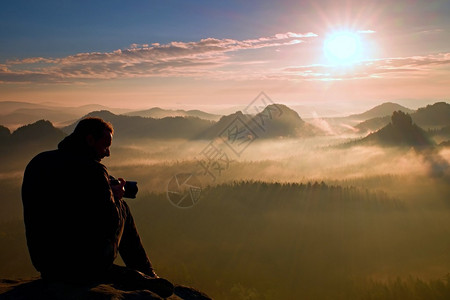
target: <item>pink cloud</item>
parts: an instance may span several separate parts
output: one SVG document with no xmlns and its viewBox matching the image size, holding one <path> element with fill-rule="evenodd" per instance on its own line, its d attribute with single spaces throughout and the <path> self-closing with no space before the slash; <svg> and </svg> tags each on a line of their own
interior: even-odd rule
<svg viewBox="0 0 450 300">
<path fill-rule="evenodd" d="M 251 49 L 286 46 L 303 42 L 299 38 L 310 38 L 318 36 L 312 33 L 303 34 L 288 32 L 282 34 L 250 40 L 221 39 L 209 38 L 194 42 L 181 42 L 175 41 L 162 45 L 158 43 L 138 45 L 133 43 L 128 49 L 120 49 L 110 52 L 99 52 L 81 53 L 61 58 L 47 58 L 37 57 L 5 62 L 7 63 L 0 68 L 0 82 L 42 82 L 81 81 L 89 79 L 102 79 L 163 76 L 194 76 L 211 75 L 211 69 L 223 66 L 228 58 L 228 53 Z"/>
<path fill-rule="evenodd" d="M 326 65 L 314 65 L 286 67 L 279 69 L 272 67 L 253 69 L 253 65 L 261 64 L 261 59 L 238 61 L 229 58 L 245 50 L 275 47 L 280 48 L 295 44 L 301 44 L 305 39 L 317 37 L 313 32 L 304 34 L 288 32 L 271 36 L 245 40 L 207 38 L 193 42 L 183 42 L 175 41 L 165 44 L 132 44 L 128 49 L 120 49 L 110 52 L 99 52 L 81 53 L 61 58 L 48 58 L 38 57 L 9 61 L 0 65 L 0 83 L 17 82 L 39 82 L 56 83 L 85 82 L 97 79 L 103 80 L 121 78 L 170 77 L 183 77 L 243 80 L 249 79 L 260 80 L 303 80 L 307 81 L 328 80 L 351 80 L 369 78 L 414 78 L 425 76 L 434 71 L 449 72 L 450 64 L 450 53 L 445 53 L 423 56 L 402 57 L 363 61 L 345 69 Z"/>
</svg>

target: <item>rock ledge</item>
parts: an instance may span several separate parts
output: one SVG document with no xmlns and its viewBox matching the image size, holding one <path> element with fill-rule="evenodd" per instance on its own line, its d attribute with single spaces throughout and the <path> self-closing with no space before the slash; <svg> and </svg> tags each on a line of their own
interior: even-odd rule
<svg viewBox="0 0 450 300">
<path fill-rule="evenodd" d="M 120 300 L 163 299 L 156 294 L 146 290 L 140 290 L 128 291 L 122 290 L 112 284 L 104 284 L 79 286 L 62 283 L 46 283 L 40 278 L 12 280 L 8 279 L 0 279 L 0 300 L 14 299 L 15 300 L 72 300 Z M 195 289 L 186 286 L 176 285 L 174 291 L 174 295 L 165 299 L 176 300 L 209 300 L 212 299 L 205 294 Z"/>
</svg>

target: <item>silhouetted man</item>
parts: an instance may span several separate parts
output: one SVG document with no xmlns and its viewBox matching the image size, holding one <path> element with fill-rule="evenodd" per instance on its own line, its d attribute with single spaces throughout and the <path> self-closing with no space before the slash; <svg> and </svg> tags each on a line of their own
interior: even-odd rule
<svg viewBox="0 0 450 300">
<path fill-rule="evenodd" d="M 60 142 L 56 150 L 41 153 L 31 160 L 25 171 L 22 188 L 22 196 L 27 242 L 32 262 L 44 280 L 78 283 L 111 282 L 120 285 L 126 289 L 149 289 L 164 297 L 171 295 L 173 291 L 173 284 L 157 276 L 143 247 L 128 206 L 122 199 L 125 181 L 119 177 L 119 184 L 111 186 L 107 169 L 100 162 L 103 158 L 109 156 L 113 133 L 112 125 L 98 118 L 86 118 L 79 122 L 73 133 Z M 112 264 L 119 252 L 127 268 Z"/>
</svg>

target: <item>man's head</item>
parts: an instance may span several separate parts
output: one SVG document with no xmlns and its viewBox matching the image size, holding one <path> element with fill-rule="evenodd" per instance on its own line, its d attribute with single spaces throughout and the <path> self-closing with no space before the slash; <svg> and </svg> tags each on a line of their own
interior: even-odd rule
<svg viewBox="0 0 450 300">
<path fill-rule="evenodd" d="M 85 118 L 78 123 L 73 133 L 74 136 L 82 143 L 87 147 L 94 156 L 95 160 L 100 161 L 105 157 L 108 157 L 110 154 L 109 146 L 110 148 L 112 141 L 112 137 L 114 132 L 113 128 L 111 124 L 99 118 Z"/>
</svg>

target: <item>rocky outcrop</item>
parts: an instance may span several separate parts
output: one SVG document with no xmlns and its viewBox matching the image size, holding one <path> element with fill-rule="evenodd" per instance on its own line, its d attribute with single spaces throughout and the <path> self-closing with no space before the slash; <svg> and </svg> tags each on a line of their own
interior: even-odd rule
<svg viewBox="0 0 450 300">
<path fill-rule="evenodd" d="M 26 280 L 16 280 L 0 279 L 0 300 L 85 300 L 137 300 L 164 299 L 148 290 L 137 290 L 129 291 L 123 290 L 112 284 L 102 284 L 81 286 L 62 283 L 47 283 L 38 277 Z M 179 285 L 175 285 L 174 294 L 166 299 L 173 300 L 207 300 L 212 298 L 195 289 Z"/>
<path fill-rule="evenodd" d="M 423 129 L 413 123 L 410 115 L 399 111 L 393 113 L 391 119 L 391 123 L 381 129 L 354 143 L 353 144 L 371 145 L 372 144 L 384 146 L 405 147 L 411 147 L 418 148 L 434 146 L 434 143 Z"/>
</svg>

